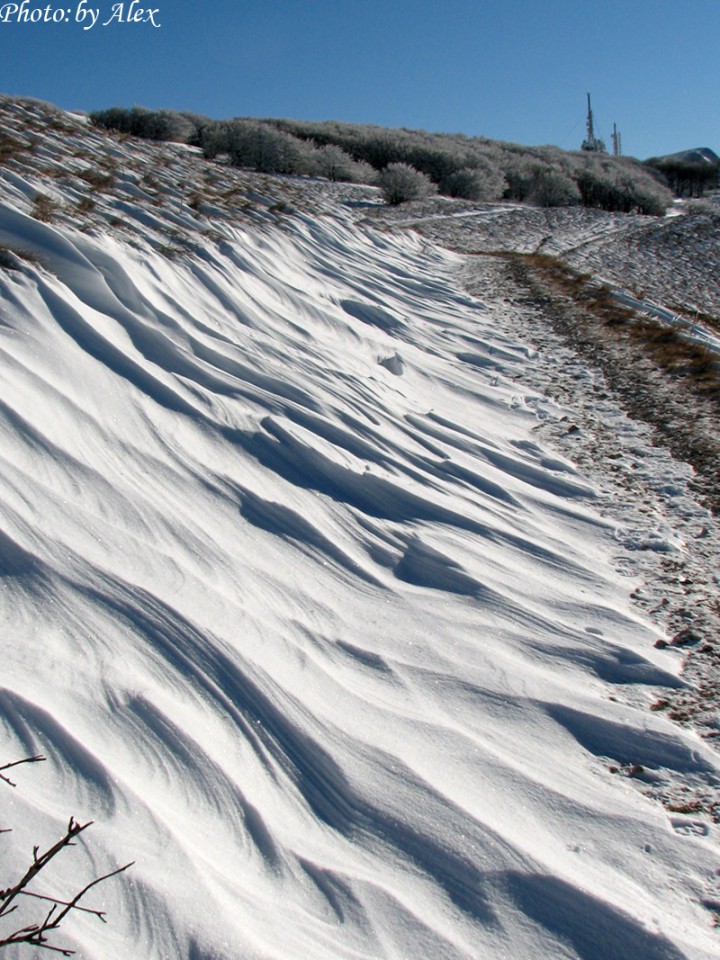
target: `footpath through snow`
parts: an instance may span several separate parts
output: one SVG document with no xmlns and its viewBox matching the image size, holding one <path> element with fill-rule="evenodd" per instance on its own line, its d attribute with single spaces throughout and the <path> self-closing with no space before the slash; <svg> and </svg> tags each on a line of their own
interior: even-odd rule
<svg viewBox="0 0 720 960">
<path fill-rule="evenodd" d="M 713 519 L 690 498 L 684 467 L 653 453 L 646 436 L 611 405 L 597 410 L 599 430 L 620 428 L 657 493 L 684 505 L 682 536 L 652 504 L 642 512 L 631 497 L 611 511 L 602 477 L 555 443 L 576 420 L 572 396 L 550 396 L 535 384 L 550 351 L 540 352 L 495 278 L 492 297 L 472 296 L 458 285 L 463 259 L 415 236 L 362 224 L 325 187 L 266 181 L 208 166 L 186 150 L 119 142 L 64 118 L 55 132 L 40 107 L 3 104 L 19 141 L 27 130 L 40 141 L 0 169 L 0 478 L 0 601 L 3 635 L 0 717 L 4 756 L 44 753 L 49 761 L 2 795 L 4 872 L 21 870 L 31 848 L 61 834 L 69 813 L 96 820 L 84 844 L 67 857 L 55 894 L 134 858 L 134 868 L 96 892 L 110 923 L 77 913 L 57 938 L 87 959 L 298 960 L 532 960 L 707 960 L 720 955 L 717 827 L 710 802 L 680 807 L 677 796 L 707 797 L 717 789 L 720 764 L 710 741 L 650 706 L 684 688 L 679 650 L 654 645 L 671 636 L 631 595 L 650 592 L 658 555 L 682 557 Z M 113 181 L 85 202 L 89 147 L 114 154 Z M 37 191 L 51 194 L 52 216 L 39 220 Z M 218 200 L 205 206 L 192 193 L 204 185 Z"/>
</svg>

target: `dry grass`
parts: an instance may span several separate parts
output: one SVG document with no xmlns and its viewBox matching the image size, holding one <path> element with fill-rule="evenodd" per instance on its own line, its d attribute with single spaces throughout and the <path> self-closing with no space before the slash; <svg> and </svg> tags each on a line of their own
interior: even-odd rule
<svg viewBox="0 0 720 960">
<path fill-rule="evenodd" d="M 21 270 L 23 261 L 34 264 L 42 264 L 41 258 L 31 251 L 23 248 L 0 245 L 0 269 L 11 270 Z"/>
<path fill-rule="evenodd" d="M 37 193 L 34 199 L 30 215 L 36 219 L 43 222 L 53 222 L 59 211 L 59 207 L 58 203 L 45 193 Z"/>
<path fill-rule="evenodd" d="M 90 197 L 83 197 L 76 203 L 76 212 L 83 215 L 90 214 L 96 206 L 96 202 Z"/>
<path fill-rule="evenodd" d="M 87 183 L 95 190 L 104 190 L 111 189 L 115 183 L 115 177 L 113 173 L 96 168 L 87 168 L 77 173 L 78 177 Z"/>
<path fill-rule="evenodd" d="M 0 245 L 0 269 L 12 270 L 16 270 L 20 269 L 20 265 L 17 256 L 8 248 Z"/>
<path fill-rule="evenodd" d="M 28 148 L 17 139 L 6 133 L 0 133 L 0 165 L 16 157 Z"/>
<path fill-rule="evenodd" d="M 520 255 L 535 275 L 541 275 L 543 279 L 555 292 L 568 298 L 573 304 L 591 312 L 595 318 L 609 328 L 623 328 L 616 331 L 652 359 L 657 366 L 672 376 L 684 378 L 693 389 L 703 396 L 715 400 L 720 400 L 720 360 L 713 350 L 689 338 L 683 330 L 645 316 L 618 303 L 608 287 L 569 267 L 557 258 L 544 255 Z"/>
</svg>

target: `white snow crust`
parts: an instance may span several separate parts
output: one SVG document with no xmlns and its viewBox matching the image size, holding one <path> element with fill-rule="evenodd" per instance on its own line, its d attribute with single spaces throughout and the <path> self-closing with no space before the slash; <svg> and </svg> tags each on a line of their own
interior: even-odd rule
<svg viewBox="0 0 720 960">
<path fill-rule="evenodd" d="M 717 781 L 719 760 L 706 741 L 647 708 L 665 690 L 682 684 L 680 661 L 654 648 L 658 628 L 630 602 L 634 580 L 617 569 L 618 531 L 599 511 L 594 483 L 537 437 L 537 424 L 564 411 L 527 385 L 534 352 L 456 283 L 459 257 L 410 234 L 381 232 L 333 206 L 256 227 L 218 220 L 193 256 L 173 258 L 110 229 L 87 232 L 29 216 L 33 185 L 17 174 L 2 181 L 0 243 L 40 258 L 0 275 L 0 598 L 3 632 L 0 720 L 4 758 L 42 752 L 49 760 L 2 794 L 2 820 L 16 829 L 4 842 L 3 869 L 20 868 L 33 844 L 52 841 L 72 814 L 96 822 L 65 862 L 58 891 L 134 858 L 133 868 L 91 894 L 110 922 L 77 914 L 65 923 L 61 938 L 87 960 L 481 960 L 709 960 L 720 955 L 708 897 L 717 896 L 717 827 L 706 817 L 670 813 L 608 767 L 629 764 Z M 126 201 L 124 217 L 152 225 L 163 214 L 140 199 Z M 639 529 L 633 549 L 658 549 L 654 531 Z"/>
</svg>

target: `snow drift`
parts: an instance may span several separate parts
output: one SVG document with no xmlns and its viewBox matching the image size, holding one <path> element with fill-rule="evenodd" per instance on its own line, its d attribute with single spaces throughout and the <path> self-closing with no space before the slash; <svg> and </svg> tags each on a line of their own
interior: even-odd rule
<svg viewBox="0 0 720 960">
<path fill-rule="evenodd" d="M 61 831 L 69 813 L 96 820 L 84 844 L 65 859 L 65 885 L 135 858 L 132 870 L 93 894 L 110 916 L 107 927 L 77 913 L 63 928 L 63 940 L 89 960 L 156 958 L 304 960 L 534 958 L 703 960 L 720 954 L 707 907 L 717 868 L 716 828 L 703 818 L 669 813 L 608 768 L 634 764 L 646 779 L 663 769 L 717 781 L 717 759 L 706 743 L 647 708 L 665 688 L 679 685 L 678 663 L 653 648 L 657 629 L 630 604 L 633 581 L 615 571 L 616 532 L 595 508 L 593 485 L 566 461 L 539 443 L 533 429 L 543 417 L 563 412 L 522 384 L 534 354 L 455 284 L 457 258 L 408 235 L 391 235 L 355 224 L 337 208 L 297 215 L 272 228 L 218 223 L 193 256 L 171 258 L 109 230 L 89 233 L 29 217 L 30 185 L 8 177 L 0 213 L 0 244 L 40 259 L 0 273 L 1 475 L 0 591 L 4 633 L 0 708 L 4 757 L 42 751 L 50 762 L 23 773 L 18 791 L 3 793 L 3 820 L 16 827 L 2 869 L 18 868 L 31 848 Z M 126 216 L 148 220 L 164 215 L 139 201 L 126 204 Z"/>
</svg>

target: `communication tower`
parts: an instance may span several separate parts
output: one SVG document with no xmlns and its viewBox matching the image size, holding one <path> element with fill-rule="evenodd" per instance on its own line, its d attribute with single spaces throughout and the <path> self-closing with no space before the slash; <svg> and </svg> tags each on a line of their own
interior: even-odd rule
<svg viewBox="0 0 720 960">
<path fill-rule="evenodd" d="M 600 153 L 605 154 L 607 152 L 604 141 L 596 137 L 594 131 L 593 118 L 590 95 L 588 92 L 587 97 L 587 137 L 582 143 L 581 148 L 583 151 Z"/>
</svg>

